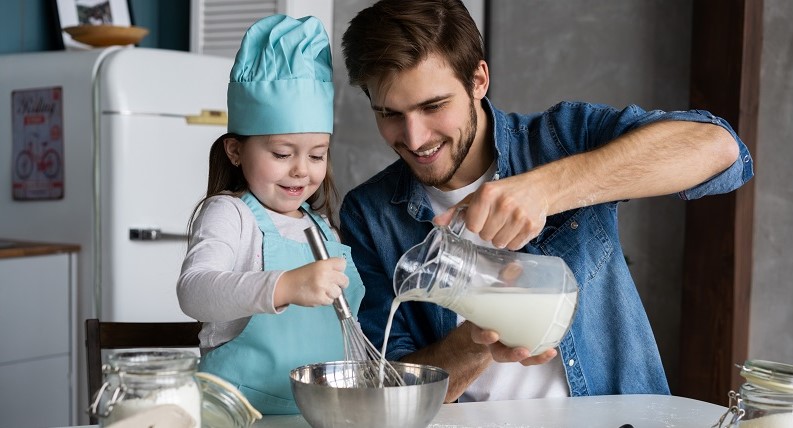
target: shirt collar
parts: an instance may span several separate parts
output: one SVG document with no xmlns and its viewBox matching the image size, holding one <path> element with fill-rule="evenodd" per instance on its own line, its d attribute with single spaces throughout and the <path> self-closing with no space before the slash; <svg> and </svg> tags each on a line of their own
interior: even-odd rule
<svg viewBox="0 0 793 428">
<path fill-rule="evenodd" d="M 506 133 L 506 120 L 503 112 L 495 108 L 486 96 L 483 100 L 482 105 L 485 112 L 490 118 L 490 123 L 492 127 L 491 141 L 494 145 L 495 149 L 495 161 L 497 166 L 497 170 L 493 180 L 496 180 L 511 175 L 508 160 L 505 154 L 509 152 L 509 139 Z"/>
</svg>

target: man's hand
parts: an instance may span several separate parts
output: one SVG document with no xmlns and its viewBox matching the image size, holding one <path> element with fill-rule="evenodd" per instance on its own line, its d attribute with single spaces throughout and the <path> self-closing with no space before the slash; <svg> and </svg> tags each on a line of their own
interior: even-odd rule
<svg viewBox="0 0 793 428">
<path fill-rule="evenodd" d="M 483 240 L 492 242 L 494 247 L 515 250 L 522 248 L 533 238 L 537 236 L 545 225 L 548 209 L 546 198 L 536 193 L 534 188 L 525 183 L 525 174 L 485 183 L 476 191 L 470 194 L 454 207 L 439 215 L 433 220 L 436 225 L 448 225 L 457 208 L 467 204 L 467 208 L 463 214 L 467 229 L 479 235 Z"/>
<path fill-rule="evenodd" d="M 469 321 L 465 321 L 461 325 L 454 329 L 443 339 L 403 357 L 400 361 L 405 362 L 430 365 L 442 368 L 449 373 L 449 383 L 444 403 L 454 402 L 460 397 L 474 380 L 478 378 L 481 374 L 493 361 L 487 346 L 472 342 L 470 329 L 475 326 Z"/>
<path fill-rule="evenodd" d="M 541 354 L 534 356 L 530 356 L 530 351 L 523 347 L 511 348 L 498 341 L 499 337 L 498 333 L 492 330 L 487 330 L 471 324 L 471 338 L 474 343 L 485 345 L 488 347 L 494 361 L 499 362 L 519 362 L 525 366 L 543 364 L 553 359 L 557 354 L 556 349 L 550 349 Z"/>
</svg>

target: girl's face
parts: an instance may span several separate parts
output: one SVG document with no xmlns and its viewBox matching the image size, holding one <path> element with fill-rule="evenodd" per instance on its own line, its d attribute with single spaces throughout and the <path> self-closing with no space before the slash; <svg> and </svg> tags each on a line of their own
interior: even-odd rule
<svg viewBox="0 0 793 428">
<path fill-rule="evenodd" d="M 226 140 L 226 151 L 232 164 L 239 165 L 250 187 L 250 191 L 268 208 L 276 212 L 298 218 L 303 215 L 299 210 L 300 205 L 318 190 L 326 174 L 330 135 L 325 133 L 302 133 L 271 135 L 251 136 L 244 144 L 235 139 Z"/>
</svg>

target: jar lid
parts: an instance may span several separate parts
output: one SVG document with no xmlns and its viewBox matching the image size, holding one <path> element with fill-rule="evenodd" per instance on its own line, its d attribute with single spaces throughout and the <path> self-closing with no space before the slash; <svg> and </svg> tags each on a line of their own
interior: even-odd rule
<svg viewBox="0 0 793 428">
<path fill-rule="evenodd" d="M 249 427 L 257 420 L 262 418 L 261 413 L 253 407 L 244 395 L 233 385 L 219 377 L 205 372 L 197 372 L 196 376 L 201 387 L 202 395 L 202 426 L 207 427 Z"/>
<path fill-rule="evenodd" d="M 150 349 L 131 349 L 112 352 L 108 357 L 108 369 L 111 371 L 122 371 L 131 374 L 147 374 L 170 375 L 177 373 L 190 373 L 195 372 L 198 362 L 198 357 L 195 353 L 188 351 L 163 348 L 154 348 Z"/>
<path fill-rule="evenodd" d="M 750 383 L 776 391 L 788 393 L 793 393 L 793 365 L 763 360 L 747 360 L 743 366 L 739 366 L 741 369 L 740 375 L 746 379 Z"/>
</svg>

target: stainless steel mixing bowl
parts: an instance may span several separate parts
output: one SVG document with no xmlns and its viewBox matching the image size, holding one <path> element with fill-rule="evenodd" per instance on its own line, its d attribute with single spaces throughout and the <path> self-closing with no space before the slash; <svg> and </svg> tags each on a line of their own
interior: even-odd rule
<svg viewBox="0 0 793 428">
<path fill-rule="evenodd" d="M 445 397 L 448 385 L 448 372 L 432 366 L 394 362 L 392 364 L 405 380 L 406 385 L 380 388 L 358 387 L 372 381 L 362 382 L 360 376 L 371 373 L 372 361 L 338 361 L 301 366 L 290 372 L 292 390 L 298 407 L 306 421 L 314 428 L 334 428 L 338 427 L 353 428 L 423 428 L 428 426 L 437 413 Z"/>
</svg>

